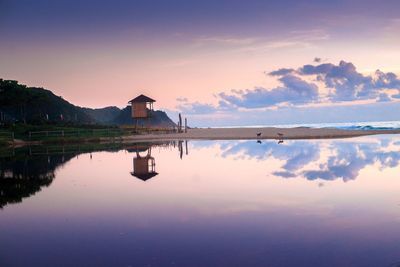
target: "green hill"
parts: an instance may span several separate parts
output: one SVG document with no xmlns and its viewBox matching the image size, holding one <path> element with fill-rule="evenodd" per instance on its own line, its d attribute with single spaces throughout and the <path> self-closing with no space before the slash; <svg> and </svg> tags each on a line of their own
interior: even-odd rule
<svg viewBox="0 0 400 267">
<path fill-rule="evenodd" d="M 84 112 L 90 116 L 92 118 L 98 123 L 105 124 L 113 124 L 113 122 L 117 116 L 118 116 L 121 111 L 118 107 L 112 106 L 109 107 L 92 109 L 93 108 L 82 108 Z"/>
<path fill-rule="evenodd" d="M 20 84 L 16 81 L 0 79 L 0 121 L 13 122 L 23 122 L 31 124 L 54 123 L 98 124 L 107 125 L 123 125 L 136 124 L 136 121 L 131 118 L 131 107 L 129 106 L 121 110 L 117 107 L 113 106 L 95 109 L 76 106 L 63 99 L 63 98 L 54 94 L 50 91 L 42 88 L 30 87 Z M 137 124 L 151 127 L 172 127 L 176 124 L 162 111 L 152 111 L 151 118 L 144 120 L 139 120 Z"/>
<path fill-rule="evenodd" d="M 35 123 L 39 123 L 47 121 L 54 122 L 73 122 L 90 124 L 96 121 L 81 108 L 74 105 L 65 100 L 61 97 L 54 94 L 50 91 L 42 88 L 30 87 L 20 84 L 16 81 L 4 80 L 0 79 L 0 111 L 2 116 L 1 120 L 20 122 Z"/>
<path fill-rule="evenodd" d="M 165 112 L 161 111 L 157 110 L 159 111 L 151 111 L 150 113 L 150 117 L 146 119 L 138 119 L 138 125 L 141 126 L 152 127 L 152 126 L 168 128 L 166 127 L 173 127 L 177 125 L 168 117 L 168 116 Z M 136 124 L 136 120 L 131 117 L 131 106 L 127 106 L 126 108 L 122 109 L 112 122 L 117 125 L 134 125 Z"/>
</svg>

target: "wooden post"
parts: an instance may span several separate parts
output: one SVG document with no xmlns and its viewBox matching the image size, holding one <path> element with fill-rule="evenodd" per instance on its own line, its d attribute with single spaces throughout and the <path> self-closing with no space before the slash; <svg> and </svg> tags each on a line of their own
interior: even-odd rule
<svg viewBox="0 0 400 267">
<path fill-rule="evenodd" d="M 179 133 L 183 132 L 182 131 L 182 117 L 180 112 L 179 114 Z"/>
<path fill-rule="evenodd" d="M 180 159 L 182 159 L 183 153 L 183 146 L 182 145 L 183 141 L 179 141 L 178 145 L 179 145 Z"/>
<path fill-rule="evenodd" d="M 185 118 L 185 121 L 184 132 L 187 133 L 187 118 Z"/>
</svg>

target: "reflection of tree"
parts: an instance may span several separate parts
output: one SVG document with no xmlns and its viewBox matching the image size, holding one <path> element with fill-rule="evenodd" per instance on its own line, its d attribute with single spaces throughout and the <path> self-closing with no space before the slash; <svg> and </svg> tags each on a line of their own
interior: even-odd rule
<svg viewBox="0 0 400 267">
<path fill-rule="evenodd" d="M 387 139 L 382 140 L 378 139 L 377 142 L 364 143 L 355 141 L 353 142 L 348 142 L 333 141 L 324 146 L 325 142 L 292 141 L 288 142 L 284 145 L 279 145 L 272 141 L 259 144 L 253 141 L 237 142 L 233 144 L 225 144 L 221 145 L 222 153 L 223 156 L 233 155 L 238 156 L 245 156 L 261 160 L 265 160 L 271 157 L 285 161 L 280 171 L 273 172 L 274 175 L 284 178 L 289 178 L 302 176 L 309 180 L 321 179 L 328 180 L 342 179 L 345 181 L 356 179 L 360 171 L 367 166 L 379 163 L 382 168 L 399 166 L 400 160 L 400 154 L 399 150 L 400 142 Z M 322 151 L 329 155 L 327 158 L 321 158 Z M 313 167 L 307 167 L 310 163 Z"/>
<path fill-rule="evenodd" d="M 70 154 L 68 155 L 37 156 L 17 155 L 16 157 L 6 158 L 0 158 L 0 208 L 2 208 L 8 204 L 13 203 L 19 203 L 25 198 L 29 197 L 40 191 L 42 187 L 49 186 L 52 182 L 55 176 L 54 171 L 61 165 L 76 155 Z"/>
</svg>

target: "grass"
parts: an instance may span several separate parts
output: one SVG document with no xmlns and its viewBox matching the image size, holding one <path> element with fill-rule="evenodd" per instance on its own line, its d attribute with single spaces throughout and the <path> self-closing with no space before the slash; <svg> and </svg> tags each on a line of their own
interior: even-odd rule
<svg viewBox="0 0 400 267">
<path fill-rule="evenodd" d="M 106 138 L 114 142 L 116 138 L 126 135 L 141 134 L 150 132 L 155 133 L 161 133 L 166 132 L 166 129 L 158 128 L 141 128 L 135 129 L 135 127 L 129 126 L 125 126 L 119 127 L 115 126 L 95 125 L 58 124 L 49 124 L 35 125 L 18 123 L 20 124 L 13 124 L 0 126 L 0 146 L 8 146 L 12 139 L 13 134 L 15 139 L 19 139 L 25 141 L 38 141 L 44 144 L 62 144 L 85 143 L 85 142 L 92 143 L 99 142 Z"/>
<path fill-rule="evenodd" d="M 3 132 L 14 133 L 16 139 L 29 140 L 29 132 L 37 132 L 52 131 L 50 132 L 59 131 L 64 131 L 67 135 L 67 133 L 78 132 L 78 131 L 82 133 L 82 136 L 95 135 L 93 132 L 97 132 L 102 130 L 107 131 L 119 131 L 119 128 L 115 126 L 93 125 L 89 125 L 57 124 L 44 124 L 38 125 L 24 124 L 21 123 L 17 124 L 13 124 L 0 126 L 0 131 Z M 47 136 L 38 135 L 39 138 Z"/>
</svg>

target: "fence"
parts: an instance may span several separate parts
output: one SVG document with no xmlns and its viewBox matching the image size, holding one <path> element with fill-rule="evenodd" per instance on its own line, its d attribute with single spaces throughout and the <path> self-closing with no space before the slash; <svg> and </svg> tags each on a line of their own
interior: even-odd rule
<svg viewBox="0 0 400 267">
<path fill-rule="evenodd" d="M 122 135 L 124 133 L 119 129 L 81 129 L 77 130 L 62 130 L 40 131 L 31 131 L 27 134 L 30 140 L 41 139 L 61 138 L 82 137 L 114 137 Z"/>
<path fill-rule="evenodd" d="M 32 131 L 28 133 L 29 139 L 32 140 L 39 139 L 43 139 L 77 137 L 110 137 L 108 138 L 116 137 L 124 135 L 143 134 L 149 133 L 156 134 L 161 134 L 174 132 L 174 129 L 154 129 L 140 128 L 136 129 L 124 128 L 110 128 L 106 129 L 90 129 L 68 130 L 63 130 L 41 131 Z"/>
</svg>

